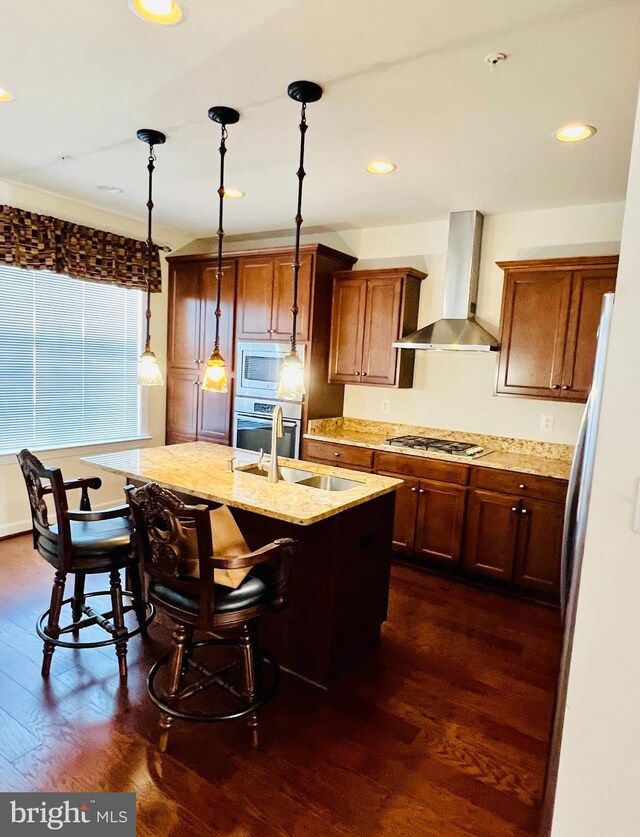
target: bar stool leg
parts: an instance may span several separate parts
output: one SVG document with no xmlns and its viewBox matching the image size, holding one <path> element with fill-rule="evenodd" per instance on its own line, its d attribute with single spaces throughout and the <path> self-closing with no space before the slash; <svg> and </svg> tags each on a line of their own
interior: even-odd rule
<svg viewBox="0 0 640 837">
<path fill-rule="evenodd" d="M 116 636 L 124 634 L 125 638 L 116 642 L 116 652 L 118 660 L 120 676 L 123 678 L 127 676 L 127 650 L 126 627 L 124 620 L 121 583 L 119 570 L 112 570 L 110 573 L 110 588 L 113 614 L 113 618 Z"/>
<path fill-rule="evenodd" d="M 243 655 L 246 695 L 248 702 L 254 702 L 256 695 L 256 676 L 254 655 L 255 635 L 250 629 L 248 624 L 244 624 L 240 631 L 240 641 Z M 247 715 L 247 724 L 250 730 L 251 742 L 251 747 L 254 751 L 259 747 L 258 717 L 256 712 L 252 712 Z"/>
<path fill-rule="evenodd" d="M 168 697 L 173 698 L 178 693 L 185 668 L 185 656 L 187 649 L 187 640 L 192 631 L 179 623 L 173 633 L 173 646 L 168 667 L 169 678 Z M 159 720 L 160 734 L 158 748 L 160 752 L 167 752 L 169 730 L 174 720 L 170 716 L 162 713 Z"/>
<path fill-rule="evenodd" d="M 72 613 L 73 621 L 76 622 L 80 620 L 82 616 L 82 607 L 85 601 L 84 593 L 85 585 L 85 573 L 75 573 L 74 589 L 74 593 L 72 601 Z"/>
<path fill-rule="evenodd" d="M 142 582 L 140 572 L 140 568 L 137 561 L 127 568 L 126 575 L 129 585 L 126 589 L 130 589 L 133 597 L 132 604 L 139 625 L 141 629 L 141 635 L 146 637 L 148 633 L 146 623 L 147 615 L 146 604 L 144 598 Z"/>
<path fill-rule="evenodd" d="M 58 638 L 60 631 L 59 620 L 64 593 L 66 578 L 66 574 L 58 570 L 55 575 L 48 621 L 46 628 L 44 630 L 46 634 L 54 639 Z M 43 651 L 43 660 L 41 672 L 43 677 L 49 677 L 52 658 L 55 648 L 55 644 L 45 641 Z"/>
</svg>

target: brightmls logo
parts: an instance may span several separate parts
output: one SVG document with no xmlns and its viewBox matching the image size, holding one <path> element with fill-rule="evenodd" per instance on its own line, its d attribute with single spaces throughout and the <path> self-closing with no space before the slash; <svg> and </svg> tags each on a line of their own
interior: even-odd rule
<svg viewBox="0 0 640 837">
<path fill-rule="evenodd" d="M 136 837 L 135 793 L 118 793 L 0 793 L 0 832 L 2 836 L 39 837 L 53 833 L 64 835 L 84 835 L 89 833 L 86 826 L 91 825 L 90 835 L 97 837 Z"/>
</svg>

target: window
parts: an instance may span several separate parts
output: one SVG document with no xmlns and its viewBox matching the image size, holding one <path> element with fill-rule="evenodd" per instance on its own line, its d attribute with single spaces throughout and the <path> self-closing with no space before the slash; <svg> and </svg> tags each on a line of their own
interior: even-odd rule
<svg viewBox="0 0 640 837">
<path fill-rule="evenodd" d="M 39 449 L 99 443 L 135 437 L 140 434 L 140 393 L 137 381 L 137 363 L 141 341 L 143 295 L 141 291 L 74 279 L 42 270 L 26 270 L 0 264 L 0 453 L 16 452 L 24 447 Z"/>
</svg>

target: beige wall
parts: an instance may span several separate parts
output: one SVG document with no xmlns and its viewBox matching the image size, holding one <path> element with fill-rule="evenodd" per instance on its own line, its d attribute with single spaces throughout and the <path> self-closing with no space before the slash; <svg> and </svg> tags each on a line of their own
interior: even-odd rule
<svg viewBox="0 0 640 837">
<path fill-rule="evenodd" d="M 632 526 L 639 487 L 640 459 L 636 442 L 640 425 L 640 402 L 638 332 L 640 314 L 640 106 L 637 118 L 622 239 L 621 256 L 605 383 L 573 648 L 553 826 L 553 837 L 636 837 L 640 832 L 640 534 Z"/>
<path fill-rule="evenodd" d="M 146 221 L 129 219 L 47 193 L 0 181 L 0 202 L 28 210 L 61 218 L 128 236 L 142 239 L 146 238 Z M 55 451 L 43 456 L 44 462 L 60 465 L 65 475 L 73 476 L 97 472 L 79 462 L 79 457 L 93 455 L 111 449 L 120 449 L 145 445 L 164 444 L 165 412 L 165 389 L 154 388 L 142 391 L 146 400 L 147 433 L 151 438 L 145 442 L 120 443 Z M 30 528 L 30 514 L 23 482 L 14 455 L 0 456 L 0 537 Z M 152 295 L 152 325 L 153 347 L 164 370 L 165 369 L 167 320 L 166 263 L 163 257 L 163 293 Z M 100 502 L 104 506 L 123 501 L 122 480 L 104 471 Z M 185 245 L 190 238 L 184 234 L 157 226 L 154 230 L 154 238 L 176 249 Z"/>
<path fill-rule="evenodd" d="M 402 391 L 376 387 L 346 386 L 344 411 L 347 416 L 566 443 L 574 443 L 583 406 L 494 395 L 497 355 L 493 353 L 418 352 L 414 388 Z M 503 273 L 494 262 L 503 260 L 584 255 L 604 255 L 618 252 L 624 203 L 580 206 L 485 217 L 477 318 L 482 324 L 497 336 L 500 317 Z M 438 319 L 442 312 L 445 258 L 449 219 L 435 222 L 390 227 L 332 232 L 317 230 L 306 232 L 304 242 L 318 241 L 353 254 L 359 259 L 355 269 L 395 266 L 412 266 L 429 273 L 422 286 L 419 319 L 420 327 Z M 286 245 L 293 242 L 292 233 L 278 236 L 229 239 L 230 249 Z M 211 240 L 201 240 L 188 246 L 191 252 L 202 252 L 214 245 Z M 542 414 L 554 416 L 554 430 L 542 432 L 540 424 Z M 382 412 L 383 401 L 389 401 L 389 412 Z"/>
</svg>

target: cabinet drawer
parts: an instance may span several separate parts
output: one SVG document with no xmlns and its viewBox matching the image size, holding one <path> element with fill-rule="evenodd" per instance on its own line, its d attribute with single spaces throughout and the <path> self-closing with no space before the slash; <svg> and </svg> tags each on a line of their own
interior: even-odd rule
<svg viewBox="0 0 640 837">
<path fill-rule="evenodd" d="M 347 467 L 354 466 L 371 469 L 373 460 L 373 451 L 367 448 L 357 447 L 321 441 L 313 441 L 305 438 L 303 445 L 303 452 L 304 458 L 315 459 L 333 463 Z"/>
<path fill-rule="evenodd" d="M 564 502 L 568 483 L 564 480 L 516 472 L 485 468 L 473 468 L 471 484 L 475 487 L 492 491 L 519 495 L 525 497 L 530 497 Z"/>
<path fill-rule="evenodd" d="M 470 467 L 463 464 L 416 456 L 376 451 L 374 459 L 375 464 L 374 468 L 376 472 L 387 471 L 420 478 L 431 479 L 463 485 L 468 483 Z"/>
</svg>

